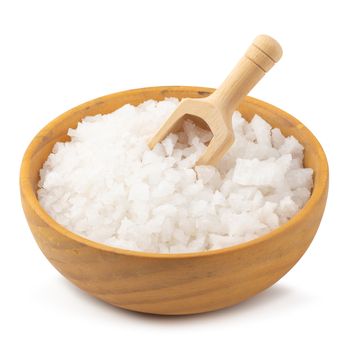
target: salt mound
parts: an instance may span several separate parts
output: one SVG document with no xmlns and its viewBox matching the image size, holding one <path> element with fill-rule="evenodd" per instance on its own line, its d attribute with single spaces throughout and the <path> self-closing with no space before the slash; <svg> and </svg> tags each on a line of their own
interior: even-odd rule
<svg viewBox="0 0 350 350">
<path fill-rule="evenodd" d="M 70 142 L 57 143 L 40 172 L 38 198 L 43 208 L 59 223 L 68 229 L 87 238 L 109 245 L 132 250 L 166 253 L 181 253 L 218 249 L 254 239 L 274 229 L 287 221 L 301 209 L 310 196 L 313 169 L 303 169 L 303 146 L 292 136 L 284 138 L 279 129 L 274 129 L 257 115 L 249 123 L 236 111 L 233 116 L 235 142 L 217 167 L 207 166 L 195 166 L 196 161 L 204 151 L 211 136 L 210 132 L 199 128 L 189 121 L 184 122 L 184 131 L 170 135 L 152 150 L 148 149 L 147 142 L 150 138 L 179 103 L 174 97 L 160 102 L 149 100 L 137 106 L 126 105 L 111 114 L 87 117 L 74 129 L 69 129 Z"/>
</svg>

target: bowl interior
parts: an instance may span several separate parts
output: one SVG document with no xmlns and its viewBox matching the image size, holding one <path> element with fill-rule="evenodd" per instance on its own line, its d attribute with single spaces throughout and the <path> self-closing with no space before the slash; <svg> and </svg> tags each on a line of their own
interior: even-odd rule
<svg viewBox="0 0 350 350">
<path fill-rule="evenodd" d="M 186 97 L 198 98 L 207 96 L 214 90 L 209 88 L 195 87 L 154 87 L 121 92 L 101 97 L 78 106 L 66 112 L 51 122 L 38 133 L 26 151 L 21 171 L 21 189 L 26 188 L 26 195 L 31 197 L 33 205 L 40 209 L 39 203 L 36 198 L 36 194 L 39 177 L 39 171 L 44 163 L 56 142 L 69 140 L 67 133 L 68 128 L 75 128 L 80 120 L 86 116 L 110 113 L 127 103 L 136 105 L 148 99 L 162 100 L 167 97 L 176 97 L 180 99 Z M 257 113 L 274 127 L 279 127 L 285 136 L 293 135 L 302 143 L 305 149 L 304 154 L 304 166 L 314 169 L 314 187 L 311 200 L 316 201 L 327 190 L 328 176 L 328 169 L 326 157 L 318 141 L 308 129 L 296 119 L 285 112 L 264 102 L 247 96 L 238 109 L 248 121 Z"/>
</svg>

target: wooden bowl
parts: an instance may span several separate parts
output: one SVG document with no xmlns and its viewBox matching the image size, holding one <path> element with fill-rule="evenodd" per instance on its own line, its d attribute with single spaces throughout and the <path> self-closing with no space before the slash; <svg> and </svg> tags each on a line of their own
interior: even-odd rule
<svg viewBox="0 0 350 350">
<path fill-rule="evenodd" d="M 314 188 L 311 197 L 303 209 L 288 222 L 277 229 L 257 239 L 228 248 L 206 252 L 179 254 L 162 254 L 135 252 L 111 247 L 91 241 L 69 231 L 53 220 L 40 205 L 36 194 L 40 168 L 57 141 L 65 141 L 69 139 L 66 135 L 68 128 L 74 128 L 84 116 L 109 113 L 127 103 L 137 104 L 149 99 L 161 100 L 167 97 L 204 97 L 211 93 L 214 89 L 198 87 L 169 87 L 155 87 L 119 92 L 90 101 L 72 109 L 53 120 L 37 134 L 27 149 L 22 162 L 20 177 L 20 185 L 23 208 L 31 230 L 41 250 L 56 269 L 81 289 L 106 302 L 122 308 L 146 313 L 175 315 L 200 313 L 215 310 L 239 303 L 272 285 L 291 269 L 304 253 L 313 239 L 321 220 L 326 202 L 328 186 L 328 169 L 327 160 L 320 144 L 310 131 L 296 119 L 280 109 L 248 96 L 241 104 L 239 109 L 248 121 L 257 113 L 275 127 L 279 127 L 285 135 L 293 135 L 305 146 L 305 165 L 314 169 Z"/>
</svg>

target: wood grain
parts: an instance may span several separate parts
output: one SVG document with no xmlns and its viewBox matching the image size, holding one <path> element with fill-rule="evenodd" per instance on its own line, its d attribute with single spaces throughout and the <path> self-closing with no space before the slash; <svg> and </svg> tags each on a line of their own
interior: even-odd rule
<svg viewBox="0 0 350 350">
<path fill-rule="evenodd" d="M 185 98 L 179 105 L 150 140 L 148 145 L 151 149 L 158 143 L 162 141 L 169 133 L 176 131 L 180 128 L 184 119 L 194 119 L 198 123 L 199 121 L 210 129 L 213 133 L 213 137 L 204 153 L 197 162 L 198 165 L 216 165 L 232 145 L 234 141 L 234 134 L 232 128 L 232 114 L 237 107 L 239 103 L 273 66 L 282 57 L 282 48 L 276 40 L 266 35 L 259 35 L 249 47 L 245 54 L 217 90 L 216 90 L 209 96 L 205 98 Z"/>
<path fill-rule="evenodd" d="M 32 233 L 41 250 L 54 267 L 73 283 L 90 294 L 113 305 L 127 309 L 148 313 L 177 315 L 198 313 L 210 311 L 236 304 L 256 294 L 273 284 L 289 271 L 305 252 L 317 231 L 326 203 L 328 184 L 328 167 L 325 155 L 319 143 L 309 130 L 296 119 L 279 109 L 261 101 L 248 97 L 241 103 L 239 109 L 249 121 L 256 112 L 275 127 L 279 127 L 285 135 L 294 135 L 305 146 L 305 165 L 314 169 L 314 189 L 311 197 L 304 208 L 292 220 L 270 233 L 250 242 L 215 251 L 189 254 L 153 254 L 129 251 L 110 247 L 90 241 L 67 230 L 53 220 L 39 205 L 36 195 L 39 170 L 56 142 L 68 139 L 66 132 L 69 127 L 75 127 L 84 116 L 109 113 L 127 103 L 138 104 L 148 99 L 162 100 L 166 97 L 193 98 L 208 96 L 214 90 L 209 88 L 181 87 L 157 87 L 126 91 L 105 96 L 85 103 L 63 114 L 50 123 L 39 132 L 27 149 L 22 162 L 20 177 L 20 185 L 23 208 Z"/>
</svg>

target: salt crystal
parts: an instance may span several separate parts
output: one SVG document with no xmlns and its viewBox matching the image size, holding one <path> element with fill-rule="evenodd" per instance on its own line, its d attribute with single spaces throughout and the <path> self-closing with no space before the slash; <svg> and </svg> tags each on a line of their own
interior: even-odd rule
<svg viewBox="0 0 350 350">
<path fill-rule="evenodd" d="M 236 165 L 233 177 L 234 182 L 240 185 L 257 186 L 265 186 L 278 187 L 283 183 L 286 172 L 287 160 L 283 159 L 277 159 L 279 160 L 271 159 L 261 161 L 257 159 L 237 159 Z"/>
<path fill-rule="evenodd" d="M 134 183 L 130 188 L 130 190 L 128 198 L 131 201 L 147 201 L 149 198 L 149 185 L 148 185 L 144 183 Z"/>
<path fill-rule="evenodd" d="M 271 126 L 265 121 L 260 117 L 257 115 L 255 115 L 250 124 L 255 134 L 257 143 L 260 145 L 265 145 L 270 147 L 271 145 Z"/>
</svg>

